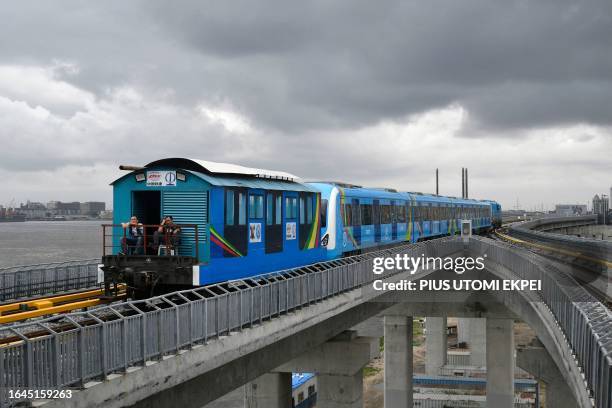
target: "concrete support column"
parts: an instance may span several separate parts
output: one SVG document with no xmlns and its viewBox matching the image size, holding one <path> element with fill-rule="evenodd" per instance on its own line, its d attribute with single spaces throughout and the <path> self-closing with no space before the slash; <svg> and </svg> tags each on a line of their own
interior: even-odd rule
<svg viewBox="0 0 612 408">
<path fill-rule="evenodd" d="M 412 317 L 400 316 L 385 316 L 384 321 L 384 408 L 413 408 L 412 381 L 413 374 L 412 327 L 413 321 Z"/>
<path fill-rule="evenodd" d="M 286 372 L 307 372 L 316 373 L 317 379 L 317 408 L 361 408 L 363 404 L 363 367 L 374 358 L 380 355 L 378 338 L 368 337 L 358 337 L 354 331 L 348 331 L 333 339 L 312 349 L 308 352 L 278 367 L 273 371 Z"/>
<path fill-rule="evenodd" d="M 440 375 L 440 368 L 447 364 L 447 317 L 426 317 L 426 347 L 425 364 L 426 374 L 431 375 Z"/>
<path fill-rule="evenodd" d="M 486 319 L 486 330 L 487 350 L 486 354 L 487 372 L 486 399 L 488 408 L 513 408 L 514 392 L 514 355 L 515 351 L 514 346 L 513 323 L 513 319 Z"/>
<path fill-rule="evenodd" d="M 242 386 L 220 398 L 206 405 L 205 408 L 284 408 L 291 407 L 292 399 L 292 380 L 291 373 L 268 373 Z"/>
<path fill-rule="evenodd" d="M 486 322 L 484 318 L 459 318 L 457 326 L 457 339 L 458 343 L 466 343 L 470 351 L 470 365 L 477 367 L 484 367 L 486 364 Z"/>
<path fill-rule="evenodd" d="M 470 365 L 477 367 L 484 367 L 487 363 L 487 348 L 488 344 L 486 330 L 486 323 L 487 319 L 483 318 L 472 318 L 469 323 L 470 337 L 469 343 L 470 355 Z"/>
<path fill-rule="evenodd" d="M 458 318 L 457 321 L 457 342 L 460 343 L 464 343 L 469 344 L 469 335 L 470 318 Z"/>
<path fill-rule="evenodd" d="M 362 369 L 353 375 L 333 374 L 317 374 L 317 385 L 318 385 L 316 406 L 319 408 L 363 408 L 363 380 Z"/>
<path fill-rule="evenodd" d="M 571 408 L 579 406 L 575 398 L 561 373 L 546 349 L 538 341 L 528 347 L 522 347 L 517 350 L 517 365 L 537 378 L 545 383 L 545 406 L 548 408 Z"/>
<path fill-rule="evenodd" d="M 291 407 L 292 401 L 292 373 L 268 373 L 245 385 L 245 408 L 282 408 Z"/>
</svg>

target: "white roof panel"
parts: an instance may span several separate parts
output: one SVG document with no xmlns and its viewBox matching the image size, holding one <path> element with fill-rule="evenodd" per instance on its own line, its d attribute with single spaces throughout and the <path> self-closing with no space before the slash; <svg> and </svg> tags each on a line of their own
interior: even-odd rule
<svg viewBox="0 0 612 408">
<path fill-rule="evenodd" d="M 247 175 L 256 177 L 294 180 L 300 178 L 292 174 L 285 172 L 254 168 L 247 167 L 233 164 L 208 161 L 204 160 L 185 158 L 169 158 L 162 159 L 149 163 L 144 167 L 150 167 L 160 165 L 166 165 L 176 167 L 184 168 L 189 170 L 202 171 L 202 169 L 207 172 L 215 174 L 226 174 Z"/>
</svg>

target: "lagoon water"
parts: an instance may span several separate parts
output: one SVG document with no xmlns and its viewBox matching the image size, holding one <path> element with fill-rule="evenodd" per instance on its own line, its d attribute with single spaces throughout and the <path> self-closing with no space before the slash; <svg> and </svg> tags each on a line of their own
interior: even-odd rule
<svg viewBox="0 0 612 408">
<path fill-rule="evenodd" d="M 100 258 L 102 236 L 101 227 L 102 221 L 26 221 L 28 222 L 0 223 L 0 268 L 11 266 L 56 262 L 60 261 Z"/>
</svg>

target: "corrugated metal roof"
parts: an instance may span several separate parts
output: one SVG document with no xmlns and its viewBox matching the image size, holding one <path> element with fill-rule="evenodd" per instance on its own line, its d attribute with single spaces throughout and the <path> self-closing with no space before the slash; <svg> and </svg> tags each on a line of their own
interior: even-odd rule
<svg viewBox="0 0 612 408">
<path fill-rule="evenodd" d="M 187 158 L 165 158 L 149 163 L 144 167 L 163 166 L 165 165 L 173 167 L 182 168 L 186 170 L 202 171 L 210 173 L 221 174 L 229 174 L 244 175 L 264 178 L 287 179 L 294 180 L 300 178 L 292 174 L 284 172 L 264 169 L 252 168 L 233 164 L 216 162 Z"/>
<path fill-rule="evenodd" d="M 204 180 L 212 185 L 218 186 L 241 187 L 254 189 L 277 190 L 311 192 L 318 192 L 318 190 L 308 185 L 296 182 L 271 179 L 240 177 L 210 175 L 198 172 L 190 171 L 191 174 Z"/>
</svg>

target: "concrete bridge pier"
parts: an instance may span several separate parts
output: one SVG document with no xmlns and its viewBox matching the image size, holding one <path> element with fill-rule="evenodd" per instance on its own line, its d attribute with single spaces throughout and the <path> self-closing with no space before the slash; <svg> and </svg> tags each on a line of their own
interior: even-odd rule
<svg viewBox="0 0 612 408">
<path fill-rule="evenodd" d="M 517 349 L 517 365 L 537 378 L 545 383 L 545 406 L 548 408 L 571 408 L 579 406 L 574 396 L 554 361 L 546 349 L 539 342 Z"/>
<path fill-rule="evenodd" d="M 447 364 L 447 317 L 426 317 L 426 339 L 425 341 L 426 345 L 425 366 L 426 374 L 431 375 L 440 375 L 440 368 Z"/>
<path fill-rule="evenodd" d="M 514 408 L 514 353 L 515 355 L 513 328 L 513 319 L 496 319 L 488 318 L 486 321 L 486 338 L 487 348 L 486 353 L 487 373 L 486 396 L 487 407 L 492 408 Z"/>
<path fill-rule="evenodd" d="M 486 367 L 486 348 L 487 344 L 486 339 L 486 318 L 459 318 L 458 321 L 457 330 L 458 342 L 464 342 L 468 345 L 470 352 L 470 365 L 477 367 Z"/>
<path fill-rule="evenodd" d="M 384 317 L 384 408 L 413 407 L 413 390 L 412 386 L 413 368 L 413 354 L 412 350 L 413 332 L 413 317 L 403 316 L 388 315 Z"/>
<path fill-rule="evenodd" d="M 363 367 L 380 354 L 378 338 L 368 337 L 357 337 L 355 331 L 347 331 L 331 340 L 314 348 L 291 361 L 282 365 L 273 371 L 278 372 L 311 372 L 317 374 L 317 408 L 363 408 Z"/>
<path fill-rule="evenodd" d="M 244 403 L 245 408 L 283 408 L 290 407 L 292 403 L 292 373 L 268 373 L 245 385 L 245 394 Z"/>
<path fill-rule="evenodd" d="M 208 404 L 203 408 L 284 408 L 291 407 L 292 399 L 292 382 L 291 373 L 267 373 Z"/>
</svg>

